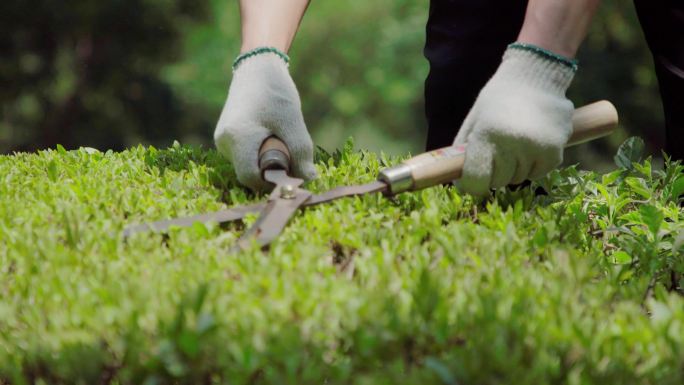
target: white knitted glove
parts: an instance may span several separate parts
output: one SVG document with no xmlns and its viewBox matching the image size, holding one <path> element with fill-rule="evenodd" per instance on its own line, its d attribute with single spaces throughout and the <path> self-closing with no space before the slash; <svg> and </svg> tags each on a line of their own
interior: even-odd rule
<svg viewBox="0 0 684 385">
<path fill-rule="evenodd" d="M 554 56 L 548 52 L 536 52 L 532 49 L 513 48 L 513 44 L 505 52 L 502 63 L 495 74 L 481 91 L 455 139 L 454 144 L 468 144 L 462 177 L 457 184 L 464 191 L 476 195 L 484 195 L 491 189 L 543 176 L 562 162 L 563 149 L 572 132 L 573 103 L 565 97 L 565 93 L 574 76 L 576 66 L 569 60 Z"/>
<path fill-rule="evenodd" d="M 258 152 L 263 141 L 270 136 L 275 135 L 287 145 L 291 156 L 291 171 L 294 176 L 310 179 L 315 178 L 316 172 L 313 162 L 313 144 L 302 115 L 300 98 L 295 85 L 289 74 L 286 61 L 276 53 L 264 52 L 244 59 L 235 68 L 227 99 L 215 130 L 214 139 L 218 150 L 232 161 L 240 183 L 254 190 L 266 190 L 272 186 L 263 180 L 258 167 Z"/>
</svg>

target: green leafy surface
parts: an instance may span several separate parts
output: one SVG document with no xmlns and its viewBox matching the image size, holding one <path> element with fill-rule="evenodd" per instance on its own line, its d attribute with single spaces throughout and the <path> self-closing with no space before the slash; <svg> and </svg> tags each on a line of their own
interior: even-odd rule
<svg viewBox="0 0 684 385">
<path fill-rule="evenodd" d="M 642 159 L 645 145 L 643 139 L 636 137 L 630 137 L 620 146 L 617 153 L 613 159 L 618 167 L 629 169 L 634 168 L 633 163 L 638 162 Z"/>
<path fill-rule="evenodd" d="M 268 251 L 229 252 L 245 226 L 202 224 L 164 234 L 139 234 L 125 241 L 119 236 L 127 224 L 204 212 L 262 199 L 238 188 L 231 167 L 217 153 L 176 145 L 164 150 L 139 147 L 119 153 L 82 149 L 75 151 L 56 150 L 0 156 L 0 383 L 129 384 L 197 383 L 277 384 L 681 384 L 684 379 L 684 303 L 682 292 L 684 265 L 684 214 L 681 207 L 682 167 L 674 163 L 653 171 L 649 160 L 602 175 L 566 168 L 520 191 L 502 190 L 480 202 L 449 187 L 437 187 L 393 198 L 371 195 L 310 208 L 297 215 Z M 341 152 L 317 154 L 320 178 L 306 186 L 315 191 L 370 181 L 381 168 L 398 160 L 352 149 L 350 141 Z M 535 196 L 537 187 L 549 193 Z"/>
</svg>

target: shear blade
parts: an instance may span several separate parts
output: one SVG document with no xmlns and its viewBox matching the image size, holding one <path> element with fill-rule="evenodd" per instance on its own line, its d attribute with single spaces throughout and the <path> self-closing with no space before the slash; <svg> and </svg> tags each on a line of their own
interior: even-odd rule
<svg viewBox="0 0 684 385">
<path fill-rule="evenodd" d="M 264 203 L 257 203 L 251 205 L 243 206 L 239 206 L 210 213 L 202 214 L 186 217 L 158 221 L 129 226 L 124 229 L 123 236 L 128 237 L 134 234 L 148 231 L 159 232 L 167 231 L 171 227 L 188 227 L 197 222 L 203 223 L 214 222 L 220 223 L 229 222 L 241 219 L 247 214 L 260 211 L 267 205 Z"/>
<path fill-rule="evenodd" d="M 210 213 L 146 223 L 129 226 L 124 229 L 123 234 L 124 238 L 138 233 L 150 231 L 157 232 L 167 231 L 171 227 L 188 227 L 197 222 L 204 223 L 211 222 L 224 223 L 242 219 L 246 214 L 259 212 L 263 213 L 253 227 L 242 238 L 252 238 L 257 231 L 264 233 L 264 228 L 270 231 L 271 224 L 264 224 L 268 213 L 274 211 L 276 204 L 272 202 L 282 199 L 276 195 L 272 195 L 267 202 L 253 204 L 246 206 L 239 206 Z M 311 195 L 307 190 L 297 189 L 295 200 L 302 194 L 309 194 L 301 203 L 295 203 L 292 199 L 286 200 L 295 205 L 287 219 L 300 207 L 312 206 L 332 201 L 340 198 L 356 196 L 379 192 L 387 192 L 387 187 L 385 183 L 379 181 L 375 181 L 362 185 L 338 187 L 321 194 Z M 269 172 L 268 177 L 282 184 L 286 181 L 298 184 L 298 180 L 294 178 L 284 177 L 278 172 Z M 282 229 L 283 224 L 279 230 L 275 232 L 276 236 Z M 244 240 L 244 246 L 249 242 Z M 269 243 L 272 239 L 265 243 Z"/>
<path fill-rule="evenodd" d="M 281 198 L 272 199 L 266 205 L 261 215 L 250 229 L 246 231 L 237 243 L 238 247 L 242 249 L 248 247 L 252 242 L 256 242 L 260 246 L 265 246 L 271 243 L 282 231 L 285 226 L 293 215 L 312 195 L 309 191 L 298 189 L 295 196 L 291 199 Z"/>
</svg>

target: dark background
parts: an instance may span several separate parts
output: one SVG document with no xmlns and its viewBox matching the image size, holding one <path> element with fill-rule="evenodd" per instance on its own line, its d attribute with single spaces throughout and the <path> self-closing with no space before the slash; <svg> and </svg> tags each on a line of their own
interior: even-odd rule
<svg viewBox="0 0 684 385">
<path fill-rule="evenodd" d="M 224 101 L 231 74 L 230 66 L 239 49 L 239 17 L 237 0 L 113 0 L 31 1 L 5 0 L 0 6 L 0 153 L 31 151 L 61 144 L 67 148 L 82 146 L 118 150 L 141 143 L 164 147 L 175 141 L 212 147 L 212 133 Z M 291 71 L 301 93 L 306 121 L 316 143 L 329 150 L 340 146 L 346 137 L 353 136 L 358 147 L 395 154 L 416 153 L 423 149 L 425 131 L 422 91 L 428 65 L 422 55 L 428 1 L 390 0 L 313 1 L 291 52 Z M 663 118 L 651 59 L 630 2 L 605 0 L 580 53 L 580 70 L 569 94 L 577 105 L 604 98 L 614 101 L 622 117 L 620 132 L 608 138 L 567 152 L 567 162 L 580 162 L 584 168 L 606 169 L 618 143 L 631 134 L 645 138 L 649 152 L 658 156 L 663 143 Z"/>
</svg>

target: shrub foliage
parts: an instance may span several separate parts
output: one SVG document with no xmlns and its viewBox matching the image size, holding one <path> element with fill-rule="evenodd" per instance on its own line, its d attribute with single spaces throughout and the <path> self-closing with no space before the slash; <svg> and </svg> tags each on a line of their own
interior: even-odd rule
<svg viewBox="0 0 684 385">
<path fill-rule="evenodd" d="M 0 383 L 129 384 L 267 384 L 442 384 L 681 384 L 684 380 L 684 226 L 682 206 L 684 167 L 669 161 L 663 170 L 653 170 L 648 159 L 639 162 L 632 143 L 622 150 L 616 171 L 602 175 L 566 167 L 520 190 L 501 189 L 486 200 L 476 200 L 452 187 L 436 187 L 390 199 L 376 194 L 309 208 L 297 215 L 268 251 L 253 249 L 236 254 L 229 251 L 245 226 L 202 224 L 164 234 L 139 234 L 125 241 L 120 234 L 126 224 L 215 210 L 260 199 L 237 187 L 232 169 L 216 152 L 176 145 L 165 150 L 139 147 L 119 153 L 82 148 L 74 151 L 55 150 L 0 156 Z M 341 152 L 317 154 L 320 178 L 307 186 L 315 191 L 373 180 L 379 169 L 399 160 L 352 149 L 350 142 Z"/>
</svg>

